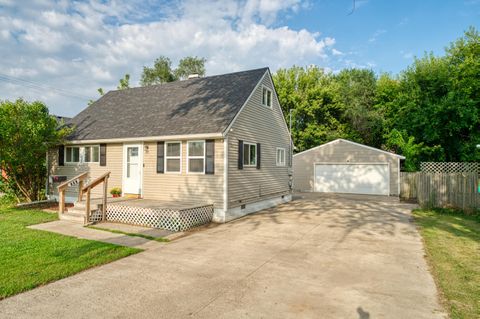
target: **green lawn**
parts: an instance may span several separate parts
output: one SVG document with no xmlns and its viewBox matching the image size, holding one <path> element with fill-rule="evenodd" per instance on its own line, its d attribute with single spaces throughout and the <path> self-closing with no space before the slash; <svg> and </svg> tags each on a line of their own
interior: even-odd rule
<svg viewBox="0 0 480 319">
<path fill-rule="evenodd" d="M 72 275 L 88 268 L 104 264 L 141 251 L 138 249 L 125 247 L 99 242 L 74 238 L 44 231 L 29 229 L 25 226 L 56 220 L 57 215 L 36 210 L 23 210 L 0 207 L 0 299 L 16 294 L 59 279 Z"/>
<path fill-rule="evenodd" d="M 417 210 L 413 212 L 415 220 L 419 226 L 426 245 L 427 255 L 438 285 L 442 292 L 445 305 L 452 318 L 480 318 L 480 216 L 467 216 L 458 211 L 441 209 L 433 210 Z"/>
</svg>

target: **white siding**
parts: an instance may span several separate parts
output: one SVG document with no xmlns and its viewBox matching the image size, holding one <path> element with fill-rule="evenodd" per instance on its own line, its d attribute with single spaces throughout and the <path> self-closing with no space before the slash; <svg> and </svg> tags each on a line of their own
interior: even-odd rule
<svg viewBox="0 0 480 319">
<path fill-rule="evenodd" d="M 114 144 L 107 144 L 106 153 L 107 166 L 100 166 L 98 163 L 71 164 L 66 162 L 64 166 L 58 166 L 58 149 L 52 149 L 49 153 L 49 165 L 50 175 L 56 175 L 67 176 L 68 180 L 84 172 L 89 172 L 89 180 L 93 180 L 106 172 L 110 171 L 111 173 L 108 183 L 108 188 L 109 190 L 114 187 L 122 187 L 122 163 L 123 145 L 119 143 Z M 68 187 L 66 194 L 67 197 L 78 197 L 78 187 Z M 93 197 L 100 197 L 102 194 L 103 188 L 100 186 L 93 189 L 92 194 Z M 58 195 L 57 186 L 61 183 L 54 183 L 50 189 L 50 194 Z"/>
<path fill-rule="evenodd" d="M 246 203 L 256 202 L 260 200 L 289 193 L 289 173 L 288 160 L 290 137 L 284 121 L 282 111 L 273 92 L 272 109 L 262 105 L 262 85 L 259 85 L 244 108 L 238 115 L 228 135 L 229 146 L 228 153 L 228 208 L 236 207 Z M 254 167 L 246 167 L 238 170 L 238 144 L 240 139 L 246 142 L 261 144 L 261 170 Z M 276 167 L 276 147 L 286 148 L 286 167 Z M 268 73 L 261 83 L 273 91 L 273 84 Z"/>
<path fill-rule="evenodd" d="M 145 149 L 148 145 L 148 150 L 144 154 L 144 163 L 143 194 L 144 198 L 171 201 L 198 202 L 199 203 L 214 204 L 215 208 L 223 208 L 224 154 L 224 149 L 223 140 L 215 140 L 215 174 L 187 174 L 187 141 L 182 141 L 182 167 L 181 174 L 175 173 L 157 173 L 156 168 L 157 142 L 149 142 L 144 144 Z"/>
<path fill-rule="evenodd" d="M 314 163 L 390 163 L 390 195 L 398 195 L 398 174 L 399 170 L 398 163 L 398 157 L 385 153 L 343 141 L 339 141 L 309 151 L 298 154 L 293 157 L 294 190 L 299 191 L 314 191 Z"/>
<path fill-rule="evenodd" d="M 186 156 L 186 141 L 182 141 L 182 174 L 157 174 L 156 167 L 157 142 L 144 142 L 143 198 L 170 201 L 213 203 L 216 208 L 223 208 L 224 154 L 223 140 L 215 140 L 215 174 L 186 174 L 187 161 Z M 107 144 L 107 166 L 101 166 L 97 164 L 65 164 L 65 166 L 58 166 L 58 153 L 56 149 L 51 151 L 49 156 L 50 170 L 50 175 L 60 175 L 65 176 L 69 179 L 85 171 L 90 172 L 90 181 L 108 171 L 111 171 L 108 187 L 109 191 L 112 187 L 122 187 L 123 144 Z M 67 192 L 67 197 L 77 197 L 77 187 L 70 187 Z M 101 196 L 102 187 L 98 187 L 93 190 L 92 195 L 97 197 Z M 58 195 L 57 187 L 60 183 L 55 183 L 51 189 L 53 195 Z"/>
</svg>

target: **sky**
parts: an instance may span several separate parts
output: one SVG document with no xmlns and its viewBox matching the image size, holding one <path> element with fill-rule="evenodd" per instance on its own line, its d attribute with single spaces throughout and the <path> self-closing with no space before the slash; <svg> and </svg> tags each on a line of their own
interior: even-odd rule
<svg viewBox="0 0 480 319">
<path fill-rule="evenodd" d="M 171 59 L 174 67 L 183 56 L 206 57 L 206 74 L 213 75 L 269 66 L 272 72 L 295 65 L 302 66 L 317 65 L 330 72 L 337 72 L 344 68 L 369 68 L 378 73 L 387 72 L 395 75 L 410 65 L 415 57 L 422 57 L 427 51 L 441 56 L 449 43 L 460 37 L 470 25 L 480 29 L 480 0 L 416 0 L 323 0 L 319 1 L 285 0 L 200 1 L 188 0 L 164 1 L 142 0 L 67 1 L 41 0 L 34 1 L 0 0 L 0 100 L 14 100 L 20 97 L 30 101 L 39 100 L 45 103 L 53 114 L 72 117 L 86 107 L 89 100 L 99 99 L 97 89 L 101 86 L 105 91 L 115 89 L 120 78 L 127 73 L 131 76 L 131 86 L 137 86 L 143 66 L 151 66 L 156 58 L 163 55 Z"/>
</svg>

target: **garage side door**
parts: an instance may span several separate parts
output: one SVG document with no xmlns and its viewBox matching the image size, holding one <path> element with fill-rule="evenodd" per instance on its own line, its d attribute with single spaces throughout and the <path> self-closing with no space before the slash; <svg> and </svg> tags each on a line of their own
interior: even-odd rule
<svg viewBox="0 0 480 319">
<path fill-rule="evenodd" d="M 360 194 L 389 195 L 389 173 L 388 164 L 378 163 L 380 164 L 316 164 L 314 173 L 315 187 L 315 192 L 353 193 Z"/>
</svg>

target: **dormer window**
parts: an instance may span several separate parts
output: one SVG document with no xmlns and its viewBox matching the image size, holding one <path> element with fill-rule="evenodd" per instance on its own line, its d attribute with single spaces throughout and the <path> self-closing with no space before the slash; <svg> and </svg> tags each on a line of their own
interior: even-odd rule
<svg viewBox="0 0 480 319">
<path fill-rule="evenodd" d="M 270 108 L 272 105 L 272 91 L 268 88 L 264 86 L 263 85 L 262 96 L 262 105 L 263 105 Z"/>
</svg>

